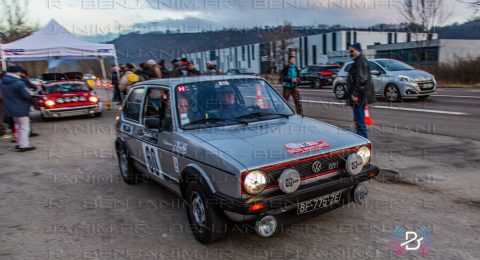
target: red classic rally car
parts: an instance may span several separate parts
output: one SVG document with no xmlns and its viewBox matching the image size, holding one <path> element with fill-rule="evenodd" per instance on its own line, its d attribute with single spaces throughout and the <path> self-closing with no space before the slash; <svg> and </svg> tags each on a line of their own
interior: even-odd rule
<svg viewBox="0 0 480 260">
<path fill-rule="evenodd" d="M 62 80 L 58 81 L 54 81 L 46 83 L 42 86 L 41 94 L 36 96 L 35 98 L 37 102 L 36 108 L 40 110 L 43 119 L 64 117 L 86 115 L 97 116 L 101 116 L 102 112 L 102 105 L 99 98 L 96 95 L 94 91 L 83 82 L 75 80 Z"/>
</svg>

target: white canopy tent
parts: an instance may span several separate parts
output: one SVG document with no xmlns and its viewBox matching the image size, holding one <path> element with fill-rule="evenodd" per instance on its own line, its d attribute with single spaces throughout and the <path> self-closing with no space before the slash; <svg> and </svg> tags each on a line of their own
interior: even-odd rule
<svg viewBox="0 0 480 260">
<path fill-rule="evenodd" d="M 102 70 L 103 78 L 107 78 L 104 63 L 104 58 L 113 58 L 116 66 L 118 66 L 118 62 L 114 44 L 102 44 L 89 42 L 78 38 L 72 34 L 56 21 L 52 19 L 44 28 L 22 39 L 6 44 L 0 44 L 0 56 L 2 64 L 2 68 L 5 70 L 7 66 L 7 62 L 31 61 L 65 59 L 84 60 L 91 60 L 96 59 L 100 61 Z"/>
</svg>

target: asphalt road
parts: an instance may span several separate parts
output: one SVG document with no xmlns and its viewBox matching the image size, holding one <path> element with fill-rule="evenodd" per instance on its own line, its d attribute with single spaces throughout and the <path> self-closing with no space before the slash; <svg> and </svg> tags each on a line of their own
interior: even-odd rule
<svg viewBox="0 0 480 260">
<path fill-rule="evenodd" d="M 102 118 L 75 118 L 41 122 L 37 114 L 33 114 L 33 128 L 41 135 L 32 139 L 32 144 L 38 147 L 36 151 L 20 154 L 13 149 L 13 145 L 7 138 L 0 141 L 0 259 L 236 259 L 480 259 L 480 191 L 478 187 L 480 182 L 479 101 L 480 91 L 462 89 L 458 90 L 440 90 L 439 95 L 424 102 L 415 101 L 393 104 L 397 107 L 466 113 L 461 115 L 379 108 L 373 107 L 371 112 L 376 124 L 370 128 L 374 147 L 373 162 L 382 169 L 381 176 L 367 184 L 369 191 L 367 203 L 361 206 L 350 204 L 334 211 L 293 225 L 285 226 L 273 237 L 265 239 L 239 229 L 233 230 L 228 239 L 216 244 L 205 246 L 196 242 L 190 232 L 182 200 L 155 183 L 144 183 L 132 186 L 122 183 L 113 149 L 115 134 L 113 123 L 115 112 L 106 110 Z M 425 258 L 415 251 L 410 251 L 398 257 L 390 250 L 396 225 L 415 232 L 421 226 L 427 226 L 432 236 L 432 247 Z M 305 107 L 306 115 L 349 129 L 353 128 L 350 110 L 341 106 L 319 104 Z M 337 102 L 330 91 L 303 89 L 303 99 L 324 102 Z M 383 101 L 376 106 L 390 106 Z M 425 128 L 432 124 L 434 132 Z"/>
<path fill-rule="evenodd" d="M 395 103 L 391 103 L 379 98 L 376 104 L 370 106 L 370 113 L 377 127 L 373 129 L 373 131 L 387 127 L 424 133 L 454 137 L 461 137 L 476 140 L 480 140 L 480 133 L 479 129 L 480 123 L 480 89 L 454 89 L 440 88 L 437 93 L 422 101 L 416 99 L 406 100 Z M 321 118 L 323 120 L 340 123 L 348 123 L 352 121 L 352 113 L 349 107 L 345 107 L 342 101 L 335 98 L 331 87 L 326 87 L 322 89 L 312 89 L 308 87 L 301 87 L 301 96 L 304 101 L 303 105 L 309 116 Z"/>
</svg>

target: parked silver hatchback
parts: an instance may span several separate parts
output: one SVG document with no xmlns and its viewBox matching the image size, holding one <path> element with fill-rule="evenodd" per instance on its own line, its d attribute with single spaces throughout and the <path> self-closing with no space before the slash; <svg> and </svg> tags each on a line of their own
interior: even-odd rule
<svg viewBox="0 0 480 260">
<path fill-rule="evenodd" d="M 370 59 L 369 62 L 375 91 L 376 95 L 385 98 L 387 101 L 392 102 L 410 98 L 426 99 L 431 95 L 436 93 L 437 84 L 433 75 L 421 70 L 416 69 L 409 65 L 397 60 L 389 59 Z M 335 96 L 339 99 L 346 99 L 347 93 L 347 84 L 348 72 L 353 62 L 349 62 L 344 65 L 338 74 L 336 79 L 333 84 L 334 88 L 333 89 Z"/>
<path fill-rule="evenodd" d="M 273 235 L 280 225 L 332 210 L 350 202 L 362 203 L 367 195 L 367 187 L 361 183 L 378 175 L 379 169 L 371 163 L 371 144 L 369 140 L 352 133 L 316 120 L 295 114 L 292 109 L 266 80 L 252 76 L 210 76 L 155 80 L 138 83 L 131 89 L 117 118 L 117 135 L 115 144 L 121 176 L 126 183 L 133 184 L 147 178 L 158 182 L 184 199 L 189 223 L 195 238 L 202 243 L 212 243 L 225 238 L 234 223 L 256 231 L 260 236 L 267 237 Z"/>
</svg>

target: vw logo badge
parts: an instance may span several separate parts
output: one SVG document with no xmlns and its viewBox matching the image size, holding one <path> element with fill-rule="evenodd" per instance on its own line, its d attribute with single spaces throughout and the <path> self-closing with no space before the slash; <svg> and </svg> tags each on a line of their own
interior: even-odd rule
<svg viewBox="0 0 480 260">
<path fill-rule="evenodd" d="M 312 166 L 312 169 L 313 173 L 318 173 L 320 172 L 322 167 L 322 163 L 319 161 L 315 161 Z"/>
<path fill-rule="evenodd" d="M 358 185 L 354 190 L 354 200 L 356 204 L 362 205 L 364 200 L 365 200 L 368 194 L 368 190 L 366 186 L 362 185 Z"/>
<path fill-rule="evenodd" d="M 283 171 L 279 178 L 278 177 L 279 188 L 285 193 L 291 193 L 295 191 L 299 188 L 301 179 L 300 175 L 297 170 L 292 169 L 288 169 L 284 171 Z"/>
</svg>

